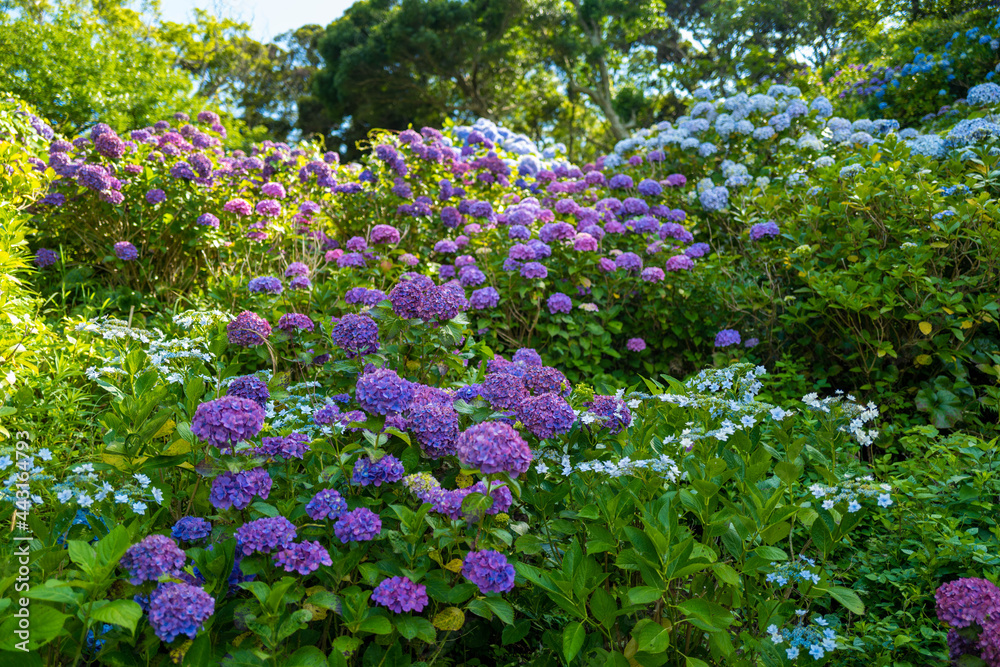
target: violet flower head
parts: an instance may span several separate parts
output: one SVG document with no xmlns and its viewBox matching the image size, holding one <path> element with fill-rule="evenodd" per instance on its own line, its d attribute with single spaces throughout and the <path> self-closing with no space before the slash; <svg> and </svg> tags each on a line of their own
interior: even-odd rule
<svg viewBox="0 0 1000 667">
<path fill-rule="evenodd" d="M 741 343 L 741 337 L 738 331 L 731 329 L 723 329 L 717 333 L 714 343 L 715 347 L 726 347 Z"/>
<path fill-rule="evenodd" d="M 572 301 L 570 297 L 565 294 L 560 292 L 556 292 L 548 297 L 547 304 L 550 314 L 569 313 L 572 311 Z"/>
<path fill-rule="evenodd" d="M 386 607 L 395 613 L 412 612 L 422 612 L 429 602 L 425 585 L 417 584 L 408 578 L 400 575 L 383 580 L 375 589 L 371 598 L 378 605 Z"/>
<path fill-rule="evenodd" d="M 264 343 L 271 334 L 271 327 L 269 323 L 258 315 L 250 311 L 243 311 L 232 321 L 227 326 L 227 334 L 229 343 L 244 347 L 253 347 Z"/>
<path fill-rule="evenodd" d="M 378 336 L 378 325 L 368 314 L 346 314 L 335 323 L 332 333 L 332 339 L 335 345 L 343 349 L 349 358 L 353 358 L 363 355 L 376 353 L 380 347 Z"/>
<path fill-rule="evenodd" d="M 215 600 L 200 587 L 184 583 L 167 582 L 157 587 L 149 596 L 149 622 L 157 637 L 164 642 L 171 642 L 182 634 L 193 640 L 199 631 L 215 611 Z"/>
<path fill-rule="evenodd" d="M 171 533 L 174 539 L 184 542 L 193 542 L 202 540 L 210 536 L 212 529 L 211 524 L 203 518 L 190 516 L 185 516 L 176 522 L 172 528 Z"/>
<path fill-rule="evenodd" d="M 37 267 L 42 268 L 46 268 L 54 264 L 58 261 L 59 257 L 58 253 L 46 248 L 39 248 L 36 253 L 34 260 Z"/>
<path fill-rule="evenodd" d="M 114 251 L 117 258 L 123 261 L 133 261 L 138 258 L 138 251 L 132 243 L 125 241 L 121 241 L 114 244 Z"/>
<path fill-rule="evenodd" d="M 359 458 L 355 463 L 352 474 L 351 484 L 361 486 L 373 485 L 378 487 L 384 484 L 397 482 L 403 478 L 405 472 L 402 462 L 392 455 L 387 454 L 374 462 L 367 456 Z"/>
<path fill-rule="evenodd" d="M 488 373 L 481 386 L 481 395 L 495 408 L 501 410 L 510 410 L 515 408 L 529 395 L 522 379 L 508 372 Z"/>
<path fill-rule="evenodd" d="M 399 414 L 405 411 L 413 397 L 414 391 L 413 383 L 399 376 L 395 371 L 387 369 L 380 369 L 364 374 L 358 379 L 355 391 L 355 397 L 360 407 L 370 414 L 380 415 Z"/>
<path fill-rule="evenodd" d="M 313 332 L 315 328 L 313 321 L 306 315 L 298 313 L 286 313 L 279 318 L 278 328 L 290 334 L 299 331 Z"/>
<path fill-rule="evenodd" d="M 592 412 L 603 419 L 601 426 L 608 429 L 609 433 L 616 434 L 631 424 L 632 418 L 631 413 L 624 401 L 614 396 L 596 395 L 593 400 L 585 405 Z"/>
<path fill-rule="evenodd" d="M 334 532 L 337 538 L 344 544 L 354 541 L 362 542 L 375 539 L 380 533 L 382 526 L 380 517 L 369 509 L 362 507 L 343 514 L 336 522 L 334 526 Z"/>
<path fill-rule="evenodd" d="M 295 572 L 303 576 L 310 574 L 318 570 L 321 565 L 332 566 L 332 560 L 327 550 L 318 541 L 306 541 L 299 543 L 294 543 L 282 550 L 275 552 L 272 557 L 274 563 L 290 573 Z"/>
<path fill-rule="evenodd" d="M 476 585 L 483 594 L 494 592 L 501 593 L 510 591 L 515 585 L 515 569 L 501 553 L 491 550 L 472 551 L 467 554 L 464 560 L 461 572 L 464 577 Z"/>
<path fill-rule="evenodd" d="M 306 506 L 306 512 L 309 517 L 315 521 L 328 519 L 336 520 L 347 511 L 347 503 L 338 491 L 331 489 L 324 489 L 316 493 Z"/>
<path fill-rule="evenodd" d="M 471 310 L 483 310 L 495 308 L 499 304 L 500 295 L 494 287 L 487 287 L 473 291 L 469 300 Z"/>
<path fill-rule="evenodd" d="M 202 403 L 197 408 L 191 423 L 191 431 L 201 439 L 221 449 L 232 449 L 236 443 L 253 437 L 260 432 L 265 417 L 263 408 L 255 401 L 237 396 L 227 396 Z"/>
<path fill-rule="evenodd" d="M 516 478 L 527 470 L 532 459 L 532 453 L 527 444 L 514 428 L 501 422 L 482 422 L 471 427 L 459 435 L 457 442 L 457 456 L 463 464 L 477 469 L 486 474 L 505 472 Z"/>
<path fill-rule="evenodd" d="M 684 254 L 676 255 L 667 260 L 664 267 L 666 272 L 673 272 L 685 270 L 689 270 L 693 268 L 694 264 L 690 257 Z"/>
<path fill-rule="evenodd" d="M 766 237 L 776 237 L 780 235 L 780 230 L 777 224 L 773 221 L 768 221 L 763 223 L 758 223 L 752 226 L 749 232 L 749 236 L 752 241 L 757 241 Z"/>
<path fill-rule="evenodd" d="M 520 275 L 525 278 L 532 279 L 545 279 L 548 275 L 547 269 L 542 263 L 531 261 L 533 262 L 526 262 L 520 269 Z"/>
<path fill-rule="evenodd" d="M 373 227 L 370 234 L 371 243 L 374 245 L 389 244 L 391 245 L 399 243 L 401 236 L 399 230 L 394 226 L 382 224 L 378 224 Z"/>
<path fill-rule="evenodd" d="M 287 548 L 294 540 L 297 534 L 295 526 L 286 518 L 282 516 L 266 517 L 250 521 L 239 527 L 235 534 L 237 546 L 237 552 L 243 556 L 249 556 L 255 553 L 270 553 L 278 549 Z"/>
<path fill-rule="evenodd" d="M 576 416 L 573 410 L 564 398 L 554 393 L 544 393 L 537 396 L 526 398 L 516 409 L 517 418 L 523 423 L 525 428 L 537 438 L 544 439 L 569 432 L 576 420 Z"/>
<path fill-rule="evenodd" d="M 264 276 L 260 277 L 256 277 L 250 280 L 247 287 L 250 293 L 272 294 L 276 295 L 281 294 L 283 290 L 283 286 L 279 278 L 271 276 Z"/>
<path fill-rule="evenodd" d="M 309 276 L 310 272 L 309 266 L 302 262 L 291 262 L 285 270 L 284 275 L 287 278 L 298 276 Z"/>
<path fill-rule="evenodd" d="M 456 443 L 459 432 L 459 422 L 457 412 L 449 405 L 444 405 L 437 403 L 430 403 L 410 408 L 408 415 L 409 428 L 420 445 L 423 452 L 428 458 L 435 459 L 455 454 Z"/>
<path fill-rule="evenodd" d="M 186 560 L 186 555 L 170 537 L 153 533 L 127 549 L 120 562 L 121 567 L 129 572 L 129 581 L 134 585 L 138 585 L 145 581 L 157 581 L 162 575 L 175 576 L 181 572 Z"/>
<path fill-rule="evenodd" d="M 987 620 L 1000 620 L 1000 589 L 988 580 L 980 578 L 963 578 L 940 585 L 935 594 L 936 606 L 938 618 L 955 628 L 964 628 L 974 625 L 983 626 Z"/>
<path fill-rule="evenodd" d="M 267 402 L 270 398 L 270 393 L 266 382 L 254 375 L 246 375 L 233 378 L 227 388 L 227 395 L 248 399 L 253 401 L 262 407 L 265 407 Z"/>
</svg>

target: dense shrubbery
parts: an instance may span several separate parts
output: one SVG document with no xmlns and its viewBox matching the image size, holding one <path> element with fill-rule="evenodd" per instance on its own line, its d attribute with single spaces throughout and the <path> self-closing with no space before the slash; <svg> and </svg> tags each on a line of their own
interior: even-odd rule
<svg viewBox="0 0 1000 667">
<path fill-rule="evenodd" d="M 997 106 L 1000 88 L 986 83 L 954 114 L 910 130 L 889 119 L 845 121 L 828 100 L 784 85 L 718 99 L 702 89 L 685 117 L 637 132 L 596 163 L 578 166 L 494 124 L 373 133 L 363 163 L 346 165 L 312 145 L 261 144 L 248 154 L 223 150 L 225 130 L 211 112 L 119 135 L 103 124 L 73 141 L 47 136 L 44 124 L 12 109 L 4 115 L 0 144 L 15 176 L 1 193 L 10 216 L 10 281 L 19 280 L 22 211 L 30 204 L 38 237 L 34 265 L 56 337 L 31 341 L 40 373 L 5 390 L 4 499 L 27 515 L 30 582 L 19 589 L 13 557 L 0 587 L 0 651 L 30 650 L 27 664 L 591 664 L 640 665 L 931 664 L 968 652 L 994 665 L 994 579 L 1000 538 L 995 423 L 1000 335 L 997 328 Z M 15 326 L 33 317 L 28 293 L 13 295 Z M 30 601 L 31 636 L 16 636 L 21 596 Z"/>
</svg>

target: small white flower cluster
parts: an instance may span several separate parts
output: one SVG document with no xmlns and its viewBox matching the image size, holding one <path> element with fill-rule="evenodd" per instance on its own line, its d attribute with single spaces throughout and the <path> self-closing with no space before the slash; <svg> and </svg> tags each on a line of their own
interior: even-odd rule
<svg viewBox="0 0 1000 667">
<path fill-rule="evenodd" d="M 190 310 L 173 316 L 173 322 L 184 329 L 189 329 L 194 326 L 203 327 L 208 327 L 221 322 L 228 322 L 232 320 L 232 315 L 218 310 Z"/>
<path fill-rule="evenodd" d="M 85 374 L 90 380 L 95 381 L 99 379 L 103 376 L 124 375 L 128 375 L 123 369 L 112 366 L 107 366 L 101 367 L 91 366 L 86 369 Z"/>
<path fill-rule="evenodd" d="M 657 458 L 642 460 L 633 460 L 627 456 L 615 461 L 604 461 L 596 460 L 573 463 L 568 454 L 564 454 L 560 457 L 549 452 L 540 452 L 534 469 L 540 474 L 546 474 L 556 469 L 562 476 L 567 477 L 575 472 L 584 473 L 589 472 L 614 478 L 635 475 L 642 470 L 649 470 L 662 475 L 665 480 L 673 483 L 685 478 L 685 474 L 681 472 L 674 460 L 668 456 L 662 455 Z M 555 464 L 552 468 L 546 463 L 545 458 L 549 458 Z"/>
<path fill-rule="evenodd" d="M 190 374 L 187 362 L 191 360 L 210 362 L 216 357 L 204 348 L 206 342 L 203 337 L 196 338 L 182 338 L 154 341 L 149 345 L 147 352 L 150 362 L 167 382 L 173 384 L 183 383 Z M 202 374 L 195 374 L 210 383 L 215 381 L 212 377 Z M 181 359 L 180 363 L 171 363 Z"/>
<path fill-rule="evenodd" d="M 865 429 L 865 425 L 875 420 L 879 414 L 877 406 L 870 402 L 864 406 L 857 403 L 855 397 L 848 393 L 845 397 L 842 391 L 838 390 L 835 396 L 819 399 L 817 393 L 810 393 L 802 398 L 803 403 L 812 410 L 833 416 L 844 423 L 838 424 L 838 430 L 849 434 L 862 446 L 870 446 L 879 435 L 878 429 Z"/>
<path fill-rule="evenodd" d="M 715 393 L 728 392 L 737 397 L 740 402 L 745 403 L 752 402 L 763 386 L 758 378 L 766 374 L 766 368 L 748 363 L 738 363 L 719 369 L 704 369 L 695 376 L 687 381 L 686 386 L 701 392 Z"/>
<path fill-rule="evenodd" d="M 875 499 L 878 506 L 884 508 L 890 507 L 893 503 L 891 496 L 892 485 L 886 483 L 876 484 L 870 475 L 858 478 L 847 475 L 838 486 L 828 486 L 820 484 L 813 484 L 809 489 L 813 497 L 822 501 L 822 508 L 829 511 L 839 503 L 846 502 L 849 513 L 857 512 L 862 506 L 859 499 Z"/>
<path fill-rule="evenodd" d="M 158 330 L 149 331 L 128 326 L 128 323 L 108 316 L 105 316 L 76 325 L 75 330 L 99 334 L 104 340 L 117 340 L 130 339 L 144 344 L 148 344 L 155 340 L 163 339 L 163 334 Z"/>
</svg>

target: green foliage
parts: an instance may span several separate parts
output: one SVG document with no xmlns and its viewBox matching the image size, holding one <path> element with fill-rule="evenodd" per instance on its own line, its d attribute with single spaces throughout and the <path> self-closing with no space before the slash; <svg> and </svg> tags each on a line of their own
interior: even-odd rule
<svg viewBox="0 0 1000 667">
<path fill-rule="evenodd" d="M 156 30 L 147 26 L 142 16 L 131 8 L 128 0 L 95 3 L 88 0 L 75 0 L 51 4 L 25 2 L 4 6 L 0 12 L 0 89 L 9 90 L 30 103 L 61 132 L 74 135 L 100 120 L 120 129 L 143 127 L 176 110 L 184 110 L 191 89 L 189 78 L 174 69 L 172 55 L 162 43 Z"/>
</svg>

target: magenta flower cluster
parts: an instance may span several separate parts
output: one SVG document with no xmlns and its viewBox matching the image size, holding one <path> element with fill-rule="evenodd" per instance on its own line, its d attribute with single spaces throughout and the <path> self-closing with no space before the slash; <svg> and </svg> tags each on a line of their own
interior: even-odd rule
<svg viewBox="0 0 1000 667">
<path fill-rule="evenodd" d="M 382 526 L 380 517 L 369 509 L 362 507 L 342 514 L 334 526 L 334 535 L 344 544 L 354 541 L 360 542 L 374 540 L 381 531 Z"/>
<path fill-rule="evenodd" d="M 264 343 L 270 336 L 272 331 L 269 323 L 258 315 L 250 311 L 243 311 L 227 325 L 227 334 L 229 343 L 243 347 L 253 347 Z"/>
<path fill-rule="evenodd" d="M 159 586 L 149 596 L 149 622 L 157 637 L 165 642 L 171 642 L 182 634 L 194 640 L 198 631 L 214 612 L 215 600 L 200 587 L 185 583 L 168 582 Z"/>
<path fill-rule="evenodd" d="M 343 349 L 349 358 L 376 353 L 380 348 L 378 325 L 368 314 L 347 314 L 335 322 L 332 334 L 333 343 Z"/>
</svg>

